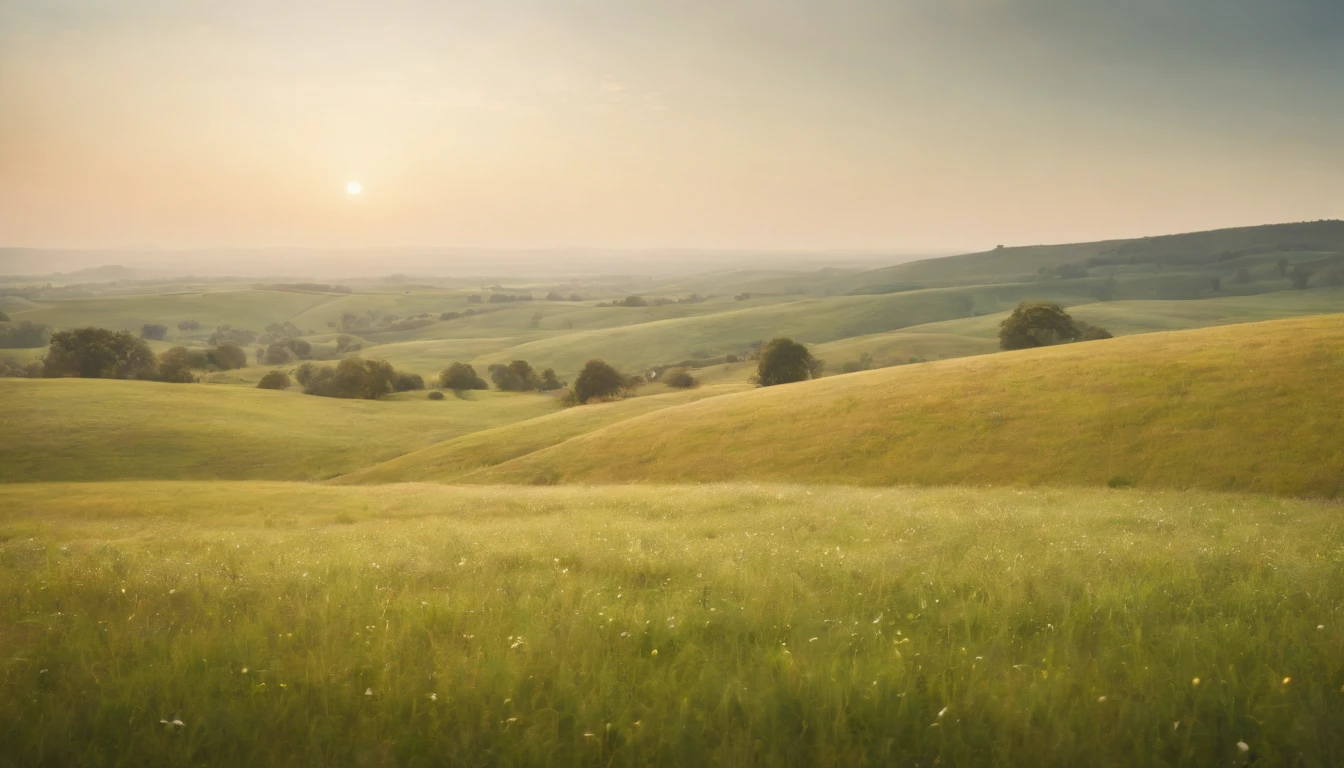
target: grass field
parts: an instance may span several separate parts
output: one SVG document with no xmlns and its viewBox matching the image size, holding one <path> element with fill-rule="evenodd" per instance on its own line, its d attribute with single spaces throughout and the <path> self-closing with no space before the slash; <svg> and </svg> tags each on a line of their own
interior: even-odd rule
<svg viewBox="0 0 1344 768">
<path fill-rule="evenodd" d="M 7 437 L 0 442 L 0 483 L 137 479 L 260 479 L 305 480 L 328 478 L 473 431 L 537 416 L 560 409 L 554 397 L 491 392 L 473 393 L 470 400 L 428 401 L 423 392 L 406 393 L 381 401 L 342 400 L 239 387 L 77 379 L 47 380 L 0 379 L 0 428 Z"/>
<path fill-rule="evenodd" d="M 15 320 L 132 330 L 157 322 L 171 329 L 152 349 L 203 344 L 217 323 L 256 331 L 290 321 L 327 354 L 343 313 L 365 318 L 360 354 L 430 378 L 456 359 L 484 366 L 521 358 L 572 381 L 585 360 L 600 356 L 624 371 L 746 352 L 756 342 L 790 334 L 829 364 L 824 379 L 764 389 L 748 384 L 754 360 L 696 368 L 701 387 L 681 392 L 653 382 L 620 401 L 564 409 L 557 394 L 475 392 L 434 402 L 421 390 L 367 402 L 255 389 L 267 366 L 206 374 L 199 385 L 105 380 L 0 380 L 0 766 L 863 765 L 1203 765 L 1320 767 L 1344 764 L 1344 320 L 1343 294 L 1328 270 L 1344 266 L 1344 222 L 1317 222 L 1125 241 L 1011 248 L 869 270 L 766 270 L 664 277 L 576 277 L 584 302 L 469 303 L 474 280 L 359 282 L 350 295 L 258 290 L 250 284 L 5 286 L 0 305 Z M 997 354 L 998 323 L 1021 300 L 1055 300 L 1118 339 Z M 631 292 L 677 300 L 694 291 L 704 300 L 645 307 L 596 307 Z M 1291 265 L 1315 269 L 1309 290 L 1287 290 Z M 884 369 L 830 376 L 866 352 Z M 503 292 L 545 295 L 551 283 L 520 278 Z M 432 323 L 388 332 L 386 322 L 424 313 Z M 0 357 L 34 358 L 43 350 L 0 350 Z"/>
<path fill-rule="evenodd" d="M 1127 491 L 865 490 L 754 485 L 586 489 L 453 488 L 421 485 L 349 488 L 257 483 L 28 484 L 0 488 L 0 637 L 6 650 L 0 684 L 0 765 L 644 765 L 952 765 L 1332 765 L 1344 761 L 1344 534 L 1338 505 L 1247 496 Z"/>
<path fill-rule="evenodd" d="M 725 396 L 628 420 L 472 476 L 472 482 L 531 482 L 536 478 L 582 483 L 761 480 L 853 484 L 1135 484 L 1145 487 L 1202 488 L 1335 497 L 1344 486 L 1344 314 L 1162 334 L 1154 334 L 872 371 Z"/>
</svg>

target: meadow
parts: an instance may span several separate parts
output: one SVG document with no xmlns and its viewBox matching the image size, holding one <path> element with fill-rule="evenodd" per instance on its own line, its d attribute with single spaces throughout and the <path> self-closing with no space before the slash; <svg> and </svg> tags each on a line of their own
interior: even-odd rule
<svg viewBox="0 0 1344 768">
<path fill-rule="evenodd" d="M 1224 494 L 1091 490 L 858 489 L 757 485 L 614 488 L 471 488 L 419 485 L 343 488 L 277 483 L 144 483 L 10 485 L 0 490 L 0 636 L 6 649 L 0 705 L 0 765 L 643 765 L 1027 764 L 1032 765 L 1332 765 L 1344 760 L 1344 533 L 1337 504 Z"/>
<path fill-rule="evenodd" d="M 338 358 L 336 339 L 429 381 L 454 360 L 486 367 L 520 358 L 569 380 L 597 356 L 629 374 L 687 365 L 699 386 L 676 390 L 654 379 L 615 401 L 565 408 L 561 392 L 408 392 L 355 401 L 256 388 L 263 375 L 299 364 L 260 365 L 252 343 L 246 368 L 202 373 L 198 383 L 0 377 L 0 766 L 973 765 L 1344 765 L 1344 287 L 1344 222 L 1318 222 L 1126 241 L 1009 248 L 874 269 L 782 270 L 496 281 L 390 277 L 327 293 L 237 282 L 0 283 L 0 307 L 13 321 L 137 331 L 149 322 L 169 328 L 150 348 L 204 347 L 217 326 L 301 334 L 317 357 Z M 999 353 L 998 325 L 1020 301 L 1055 300 L 1117 338 Z M 788 333 L 828 363 L 821 379 L 759 389 L 750 382 L 759 343 Z M 877 369 L 836 375 L 863 356 Z M 0 350 L 21 363 L 46 350 Z"/>
</svg>

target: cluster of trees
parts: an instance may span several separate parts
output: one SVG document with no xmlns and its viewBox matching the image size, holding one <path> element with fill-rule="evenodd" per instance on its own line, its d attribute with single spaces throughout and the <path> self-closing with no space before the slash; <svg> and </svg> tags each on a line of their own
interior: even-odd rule
<svg viewBox="0 0 1344 768">
<path fill-rule="evenodd" d="M 875 367 L 874 359 L 869 352 L 862 353 L 857 361 L 848 361 L 843 364 L 841 368 L 841 373 L 851 373 L 870 370 Z"/>
<path fill-rule="evenodd" d="M 190 332 L 198 330 L 203 326 L 198 321 L 192 320 L 186 320 L 178 323 L 177 326 L 180 332 Z"/>
<path fill-rule="evenodd" d="M 661 380 L 669 387 L 680 389 L 689 389 L 698 387 L 700 383 L 688 370 L 677 368 L 668 371 L 662 376 Z"/>
<path fill-rule="evenodd" d="M 154 379 L 158 372 L 158 360 L 144 341 L 127 331 L 115 332 L 104 328 L 88 327 L 59 332 L 52 335 L 48 353 L 45 358 L 43 375 L 50 378 L 61 377 L 133 379 Z"/>
<path fill-rule="evenodd" d="M 1026 349 L 1074 342 L 1107 339 L 1113 336 L 1106 330 L 1072 318 L 1059 304 L 1051 302 L 1023 302 L 1001 323 L 999 337 L 1001 350 Z"/>
<path fill-rule="evenodd" d="M 40 348 L 47 345 L 51 336 L 51 328 L 43 324 L 25 321 L 14 324 L 9 323 L 7 315 L 5 320 L 0 322 L 0 348 L 18 349 L 23 348 Z"/>
<path fill-rule="evenodd" d="M 581 296 L 576 293 L 572 293 L 567 297 L 557 291 L 552 290 L 546 294 L 546 300 L 555 302 L 562 301 L 579 302 L 583 300 Z"/>
<path fill-rule="evenodd" d="M 507 365 L 495 364 L 488 367 L 488 374 L 498 390 L 519 392 L 532 391 L 551 391 L 564 388 L 565 383 L 559 380 L 554 370 L 550 368 L 538 373 L 525 360 L 514 360 Z"/>
<path fill-rule="evenodd" d="M 192 371 L 199 370 L 209 371 L 238 369 L 247 366 L 247 353 L 239 346 L 227 342 L 210 349 L 191 349 L 179 346 L 171 349 L 159 355 L 159 365 L 158 380 L 188 384 L 197 380 Z"/>
<path fill-rule="evenodd" d="M 288 363 L 292 360 L 306 360 L 311 356 L 312 352 L 311 344 L 305 340 L 292 338 L 272 342 L 268 347 L 256 349 L 257 362 L 269 365 L 282 365 Z"/>
<path fill-rule="evenodd" d="M 249 345 L 257 340 L 258 334 L 254 331 L 242 329 L 234 329 L 230 324 L 224 324 L 216 327 L 215 332 L 208 338 L 208 344 L 215 346 L 224 343 L 232 343 L 241 346 Z"/>
<path fill-rule="evenodd" d="M 396 371 L 391 364 L 381 360 L 368 360 L 357 357 L 343 359 L 334 366 L 305 362 L 296 369 L 294 378 L 307 394 L 326 397 L 356 399 L 377 399 L 392 392 L 410 391 L 424 388 L 423 378 L 416 374 Z M 292 385 L 289 375 L 282 371 L 272 371 L 263 377 L 257 387 L 268 389 L 285 389 Z"/>
</svg>

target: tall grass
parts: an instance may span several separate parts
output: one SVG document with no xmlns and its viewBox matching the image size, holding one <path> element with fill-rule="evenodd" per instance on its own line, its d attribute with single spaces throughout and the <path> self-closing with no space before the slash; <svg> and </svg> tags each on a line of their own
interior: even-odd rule
<svg viewBox="0 0 1344 768">
<path fill-rule="evenodd" d="M 269 483 L 121 483 L 0 487 L 0 765 L 692 765 L 1013 764 L 1027 765 L 1340 764 L 1344 757 L 1344 532 L 1339 505 L 1244 496 L 1127 491 L 897 490 L 755 486 L 497 489 L 417 485 L 343 488 Z"/>
</svg>

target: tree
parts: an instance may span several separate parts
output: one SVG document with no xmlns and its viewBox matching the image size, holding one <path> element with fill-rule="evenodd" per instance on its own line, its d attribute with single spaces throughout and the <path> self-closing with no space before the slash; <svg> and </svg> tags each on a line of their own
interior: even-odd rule
<svg viewBox="0 0 1344 768">
<path fill-rule="evenodd" d="M 1221 278 L 1214 276 L 1211 281 L 1211 287 L 1214 292 L 1221 292 Z"/>
<path fill-rule="evenodd" d="M 581 405 L 591 400 L 615 397 L 624 392 L 627 387 L 626 379 L 611 366 L 599 359 L 594 359 L 587 362 L 577 378 L 574 387 L 574 397 Z"/>
<path fill-rule="evenodd" d="M 1295 266 L 1292 271 L 1288 275 L 1292 283 L 1292 287 L 1296 290 L 1305 290 L 1313 273 L 1303 269 L 1301 266 Z"/>
<path fill-rule="evenodd" d="M 488 372 L 495 385 L 499 390 L 520 392 L 537 390 L 541 387 L 542 381 L 533 368 L 526 361 L 516 360 L 506 365 L 497 364 L 489 366 Z"/>
<path fill-rule="evenodd" d="M 377 399 L 394 390 L 399 375 L 389 363 L 379 360 L 365 360 L 355 356 L 341 361 L 335 367 L 306 364 L 300 366 L 296 373 L 307 394 L 328 397 L 354 399 Z"/>
<path fill-rule="evenodd" d="M 1233 284 L 1249 284 L 1252 280 L 1251 275 L 1246 267 L 1240 267 L 1235 273 L 1232 279 Z"/>
<path fill-rule="evenodd" d="M 261 362 L 268 365 L 281 365 L 289 362 L 291 358 L 290 350 L 286 344 L 280 342 L 276 342 L 269 345 L 266 349 Z"/>
<path fill-rule="evenodd" d="M 547 368 L 542 371 L 539 389 L 544 392 L 562 389 L 566 386 L 566 382 L 559 379 L 553 368 Z"/>
<path fill-rule="evenodd" d="M 841 370 L 842 373 L 851 373 L 869 370 L 874 367 L 874 362 L 870 353 L 862 353 L 857 361 L 849 361 L 843 364 Z"/>
<path fill-rule="evenodd" d="M 0 348 L 40 348 L 48 345 L 51 335 L 51 330 L 47 325 L 25 321 L 13 326 L 0 327 Z"/>
<path fill-rule="evenodd" d="M 456 391 L 473 390 L 484 390 L 489 388 L 487 383 L 477 374 L 473 366 L 460 362 L 454 362 L 440 373 L 439 378 L 440 384 L 443 388 Z"/>
<path fill-rule="evenodd" d="M 1280 277 L 1285 277 L 1288 275 L 1289 261 L 1286 257 L 1280 257 L 1277 261 L 1276 265 L 1277 271 Z"/>
<path fill-rule="evenodd" d="M 762 347 L 758 367 L 757 377 L 761 386 L 771 386 L 802 381 L 809 379 L 820 373 L 819 363 L 805 346 L 786 337 L 780 337 L 770 341 Z"/>
<path fill-rule="evenodd" d="M 210 361 L 221 370 L 230 370 L 242 368 L 247 365 L 247 354 L 242 348 L 235 344 L 225 342 L 212 349 L 208 354 Z"/>
<path fill-rule="evenodd" d="M 185 320 L 187 321 L 182 321 L 177 324 L 177 328 L 182 332 L 187 332 L 199 330 L 201 328 L 201 324 L 197 321 L 191 320 Z"/>
<path fill-rule="evenodd" d="M 167 326 L 159 324 L 144 324 L 141 330 L 141 338 L 149 340 L 164 340 L 168 329 Z"/>
<path fill-rule="evenodd" d="M 425 384 L 422 377 L 418 374 L 402 372 L 398 372 L 393 382 L 393 391 L 398 392 L 404 392 L 425 389 Z"/>
<path fill-rule="evenodd" d="M 1081 336 L 1081 332 L 1073 320 L 1061 306 L 1052 302 L 1022 302 L 1001 324 L 999 336 L 1001 349 L 1008 350 L 1025 349 L 1075 341 Z"/>
<path fill-rule="evenodd" d="M 144 341 L 125 331 L 115 332 L 103 328 L 87 327 L 56 333 L 51 338 L 51 348 L 44 362 L 44 375 L 48 377 L 73 376 L 87 378 L 150 379 L 157 373 L 157 359 Z"/>
<path fill-rule="evenodd" d="M 258 384 L 258 388 L 276 390 L 283 390 L 289 388 L 292 383 L 289 376 L 284 371 L 270 371 L 264 375 Z"/>
</svg>

